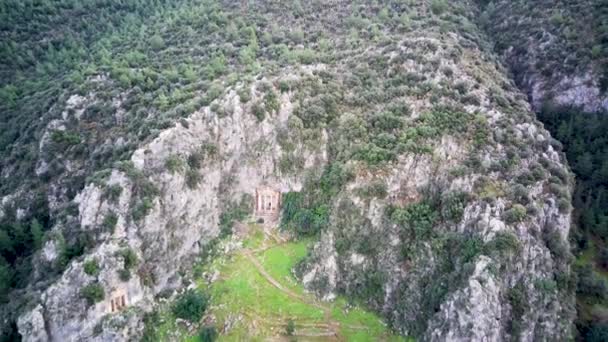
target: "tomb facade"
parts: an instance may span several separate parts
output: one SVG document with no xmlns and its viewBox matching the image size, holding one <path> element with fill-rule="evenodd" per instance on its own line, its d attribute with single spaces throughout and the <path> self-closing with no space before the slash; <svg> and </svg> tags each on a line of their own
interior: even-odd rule
<svg viewBox="0 0 608 342">
<path fill-rule="evenodd" d="M 281 200 L 281 192 L 270 187 L 264 186 L 256 189 L 255 194 L 255 207 L 254 214 L 256 219 L 262 219 L 266 222 L 273 222 L 277 220 L 279 216 L 280 212 Z"/>
<path fill-rule="evenodd" d="M 121 310 L 127 306 L 127 295 L 125 291 L 121 289 L 116 289 L 118 290 L 113 291 L 110 297 L 109 305 L 108 306 L 108 312 L 113 313 L 117 312 Z"/>
</svg>

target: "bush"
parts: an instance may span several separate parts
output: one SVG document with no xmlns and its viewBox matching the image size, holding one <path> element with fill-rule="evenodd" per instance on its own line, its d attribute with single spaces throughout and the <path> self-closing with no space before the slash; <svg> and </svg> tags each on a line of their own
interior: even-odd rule
<svg viewBox="0 0 608 342">
<path fill-rule="evenodd" d="M 259 122 L 263 121 L 265 117 L 265 107 L 258 103 L 255 103 L 252 107 L 252 112 Z"/>
<path fill-rule="evenodd" d="M 106 188 L 104 194 L 106 198 L 108 198 L 109 201 L 113 203 L 117 203 L 119 199 L 123 189 L 122 188 L 119 184 L 114 184 L 107 187 Z"/>
<path fill-rule="evenodd" d="M 135 221 L 138 221 L 144 218 L 149 212 L 153 207 L 152 201 L 148 198 L 143 198 L 140 202 L 135 205 L 132 210 L 132 216 Z"/>
<path fill-rule="evenodd" d="M 361 187 L 362 188 L 357 189 L 357 193 L 360 197 L 367 198 L 379 198 L 381 199 L 386 197 L 388 193 L 386 185 L 384 181 L 380 180 L 374 180 L 365 186 Z"/>
<path fill-rule="evenodd" d="M 90 284 L 83 287 L 80 292 L 81 297 L 86 299 L 88 305 L 92 305 L 103 300 L 105 296 L 103 287 L 97 283 L 93 283 L 95 284 Z"/>
<path fill-rule="evenodd" d="M 219 222 L 220 230 L 220 236 L 222 237 L 229 236 L 232 232 L 232 228 L 235 221 L 242 221 L 248 216 L 251 211 L 251 206 L 252 200 L 250 196 L 244 196 L 239 203 L 232 203 L 228 204 L 227 208 L 220 214 Z"/>
<path fill-rule="evenodd" d="M 425 202 L 418 203 L 412 204 L 404 208 L 390 208 L 390 220 L 397 224 L 402 228 L 402 232 L 406 235 L 408 239 L 417 240 L 424 240 L 430 238 L 432 233 L 432 229 L 438 217 L 437 213 L 431 205 Z"/>
<path fill-rule="evenodd" d="M 291 319 L 289 319 L 286 326 L 285 331 L 287 336 L 293 336 L 293 335 L 295 331 L 295 324 L 293 320 Z"/>
<path fill-rule="evenodd" d="M 96 259 L 92 259 L 90 260 L 85 262 L 83 266 L 84 272 L 89 275 L 93 276 L 97 276 L 100 272 L 100 268 L 98 263 Z"/>
<path fill-rule="evenodd" d="M 102 228 L 103 226 L 104 230 L 113 234 L 118 221 L 118 216 L 112 212 L 110 212 L 106 214 L 102 223 Z"/>
<path fill-rule="evenodd" d="M 168 157 L 165 161 L 165 165 L 167 169 L 171 174 L 174 174 L 182 171 L 183 169 L 184 164 L 181 158 L 177 155 L 173 155 Z"/>
<path fill-rule="evenodd" d="M 202 342 L 212 342 L 216 340 L 218 336 L 218 333 L 215 327 L 211 326 L 205 326 L 200 330 L 199 335 L 199 337 Z"/>
<path fill-rule="evenodd" d="M 446 1 L 444 0 L 432 0 L 430 6 L 431 6 L 431 10 L 434 14 L 439 15 L 443 14 L 447 9 L 448 5 Z"/>
<path fill-rule="evenodd" d="M 118 252 L 117 253 L 118 256 L 122 257 L 125 270 L 126 269 L 130 269 L 134 267 L 137 263 L 138 261 L 137 256 L 134 251 L 130 248 L 125 248 Z"/>
<path fill-rule="evenodd" d="M 189 169 L 186 173 L 186 184 L 189 189 L 196 189 L 201 181 L 203 179 L 202 178 L 198 170 L 194 169 Z"/>
<path fill-rule="evenodd" d="M 192 289 L 188 290 L 178 298 L 173 308 L 173 312 L 177 318 L 181 318 L 187 320 L 191 322 L 197 322 L 201 319 L 204 314 L 207 307 L 208 302 L 208 298 L 203 294 Z"/>
<path fill-rule="evenodd" d="M 508 209 L 507 211 L 503 213 L 503 218 L 506 222 L 511 224 L 520 222 L 524 220 L 526 216 L 527 212 L 526 208 L 523 206 L 519 204 L 515 204 L 512 208 Z"/>
<path fill-rule="evenodd" d="M 128 269 L 123 268 L 118 271 L 119 277 L 121 280 L 125 282 L 130 280 L 131 278 L 131 271 Z"/>
<path fill-rule="evenodd" d="M 461 220 L 464 213 L 464 210 L 469 198 L 468 194 L 464 192 L 456 191 L 458 192 L 452 192 L 444 195 L 441 201 L 441 214 L 444 220 L 448 221 L 457 222 Z"/>
</svg>

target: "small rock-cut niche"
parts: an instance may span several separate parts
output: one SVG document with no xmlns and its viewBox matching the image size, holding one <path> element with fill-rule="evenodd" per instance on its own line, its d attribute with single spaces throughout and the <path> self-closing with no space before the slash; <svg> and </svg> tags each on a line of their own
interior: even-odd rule
<svg viewBox="0 0 608 342">
<path fill-rule="evenodd" d="M 280 192 L 269 187 L 262 187 L 256 189 L 255 196 L 255 214 L 256 218 L 261 219 L 265 221 L 272 221 L 277 219 L 279 215 L 281 200 L 281 194 Z"/>
<path fill-rule="evenodd" d="M 110 306 L 109 308 L 111 313 L 117 312 L 126 307 L 127 303 L 127 299 L 125 294 L 121 292 L 116 292 L 111 298 L 110 302 Z"/>
</svg>

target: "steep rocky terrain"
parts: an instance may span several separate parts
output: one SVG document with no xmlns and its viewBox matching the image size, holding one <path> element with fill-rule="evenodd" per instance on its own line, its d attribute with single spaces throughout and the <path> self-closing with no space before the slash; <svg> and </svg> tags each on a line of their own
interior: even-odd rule
<svg viewBox="0 0 608 342">
<path fill-rule="evenodd" d="M 21 230 L 28 252 L 15 252 L 17 247 L 0 244 L 4 269 L 14 273 L 5 288 L 13 287 L 3 307 L 4 325 L 13 327 L 26 340 L 135 340 L 143 335 L 145 314 L 154 310 L 157 302 L 185 286 L 192 266 L 219 239 L 227 239 L 234 221 L 251 215 L 252 195 L 258 185 L 270 185 L 285 193 L 280 229 L 319 240 L 295 271 L 305 287 L 327 301 L 341 294 L 381 313 L 396 332 L 424 340 L 564 340 L 573 335 L 574 291 L 569 247 L 572 178 L 558 144 L 536 119 L 527 101 L 490 48 L 491 42 L 475 22 L 482 11 L 475 1 L 430 1 L 352 2 L 345 1 L 290 3 L 267 1 L 243 2 L 183 1 L 145 5 L 135 1 L 123 7 L 112 20 L 116 28 L 97 28 L 101 33 L 72 42 L 84 51 L 70 60 L 82 60 L 82 69 L 72 69 L 71 61 L 46 64 L 17 74 L 1 70 L 18 81 L 5 81 L 2 94 L 9 124 L 31 126 L 3 135 L 2 156 L 2 196 L 3 233 L 15 238 Z M 37 75 L 65 79 L 65 86 L 45 93 L 21 86 Z M 111 313 L 111 299 L 127 292 L 127 310 Z M 49 11 L 49 18 L 82 12 L 72 4 Z M 88 9 L 102 16 L 113 12 L 101 5 Z M 10 49 L 26 51 L 28 40 Z M 23 31 L 5 33 L 18 41 Z M 27 110 L 28 100 L 37 104 Z"/>
<path fill-rule="evenodd" d="M 608 48 L 608 3 L 604 0 L 582 1 L 553 0 L 533 1 L 487 1 L 481 18 L 482 26 L 490 32 L 495 41 L 497 51 L 503 55 L 512 72 L 517 83 L 527 93 L 535 110 L 539 110 L 546 104 L 555 106 L 578 107 L 587 112 L 595 112 L 608 110 Z"/>
</svg>

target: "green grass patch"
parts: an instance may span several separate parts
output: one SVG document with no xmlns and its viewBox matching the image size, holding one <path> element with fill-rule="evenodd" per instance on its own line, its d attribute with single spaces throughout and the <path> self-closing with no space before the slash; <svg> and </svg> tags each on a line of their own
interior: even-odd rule
<svg viewBox="0 0 608 342">
<path fill-rule="evenodd" d="M 332 323 L 341 339 L 351 341 L 405 341 L 404 338 L 394 335 L 378 316 L 355 305 L 349 304 L 343 297 L 329 303 L 320 301 L 311 294 L 307 293 L 291 272 L 294 266 L 306 256 L 309 246 L 313 243 L 312 239 L 302 239 L 297 241 L 279 244 L 271 236 L 265 236 L 261 228 L 252 224 L 250 228 L 249 236 L 242 244 L 256 258 L 268 275 L 278 282 L 289 294 L 277 288 L 263 276 L 248 257 L 243 249 L 216 258 L 209 264 L 202 267 L 207 272 L 219 272 L 219 279 L 208 286 L 203 279 L 197 279 L 197 283 L 201 291 L 209 296 L 209 306 L 207 312 L 215 316 L 216 328 L 220 334 L 217 341 L 263 341 L 285 336 L 288 320 L 295 322 L 295 336 L 298 340 L 323 341 L 327 337 L 317 337 L 297 336 L 302 333 L 306 334 L 325 333 L 330 331 L 327 324 Z M 179 339 L 189 342 L 200 342 L 199 336 L 188 336 L 184 329 L 175 324 L 175 317 L 170 311 L 161 313 L 162 323 L 158 330 L 158 340 L 163 341 Z M 227 322 L 233 322 L 232 328 L 226 333 L 220 333 Z M 272 246 L 266 250 L 253 251 L 264 246 Z"/>
</svg>

